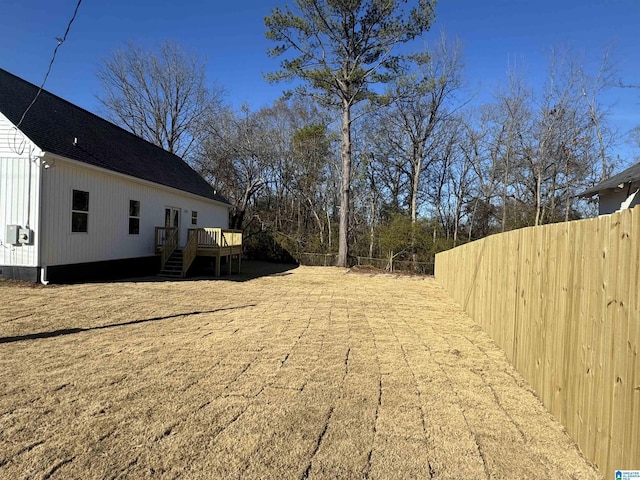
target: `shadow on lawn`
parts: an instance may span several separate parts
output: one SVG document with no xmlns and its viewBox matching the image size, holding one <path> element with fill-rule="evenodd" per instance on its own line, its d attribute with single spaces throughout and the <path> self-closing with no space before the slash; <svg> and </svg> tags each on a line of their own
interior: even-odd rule
<svg viewBox="0 0 640 480">
<path fill-rule="evenodd" d="M 197 262 L 190 270 L 186 278 L 172 278 L 156 276 L 136 277 L 107 280 L 101 280 L 69 282 L 70 283 L 120 283 L 124 282 L 147 283 L 193 281 L 218 281 L 245 282 L 264 277 L 274 277 L 291 275 L 290 271 L 296 269 L 300 265 L 294 264 L 282 264 L 253 260 L 243 261 L 241 267 L 241 273 L 228 273 L 228 265 L 222 265 L 222 275 L 218 277 L 213 276 L 213 267 L 211 263 L 206 264 L 206 258 L 198 257 Z"/>
<path fill-rule="evenodd" d="M 241 309 L 255 306 L 255 304 L 250 304 L 236 307 L 223 308 L 206 311 L 200 311 L 175 314 L 166 316 L 135 320 L 126 322 L 98 326 L 85 328 L 70 328 L 44 332 L 40 332 L 29 334 L 5 337 L 0 337 L 0 344 L 32 340 L 51 338 L 91 331 L 138 324 L 158 321 L 185 316 L 189 316 L 213 313 L 224 311 Z"/>
<path fill-rule="evenodd" d="M 200 268 L 192 269 L 191 275 L 184 279 L 189 281 L 200 280 L 217 280 L 237 282 L 244 282 L 263 277 L 270 277 L 291 275 L 290 271 L 297 268 L 298 264 L 289 264 L 275 263 L 257 260 L 242 261 L 241 273 L 234 273 L 230 274 L 226 270 L 221 277 L 214 277 L 210 275 L 212 268 L 205 266 Z"/>
</svg>

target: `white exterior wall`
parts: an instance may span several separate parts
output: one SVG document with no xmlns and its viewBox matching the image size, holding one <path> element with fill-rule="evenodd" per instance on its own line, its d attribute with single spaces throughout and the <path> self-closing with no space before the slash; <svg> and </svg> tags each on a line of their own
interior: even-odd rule
<svg viewBox="0 0 640 480">
<path fill-rule="evenodd" d="M 38 157 L 41 153 L 37 147 L 12 126 L 6 117 L 0 114 L 0 265 L 21 266 L 33 267 L 38 266 L 38 245 L 39 219 L 38 210 L 39 204 L 40 162 Z M 32 243 L 13 245 L 7 242 L 7 225 L 18 225 L 32 230 Z"/>
<path fill-rule="evenodd" d="M 185 243 L 188 228 L 192 228 L 190 215 L 194 210 L 198 212 L 198 227 L 215 227 L 228 228 L 228 207 L 223 204 L 130 177 L 65 159 L 53 158 L 48 155 L 44 157 L 51 167 L 43 171 L 43 191 L 42 214 L 43 238 L 41 266 L 61 265 L 150 256 L 154 255 L 154 234 L 156 226 L 164 226 L 165 207 L 179 207 L 181 214 L 180 242 Z M 72 194 L 73 189 L 89 192 L 88 233 L 71 233 L 71 220 Z M 129 235 L 129 200 L 140 201 L 140 235 Z"/>
<path fill-rule="evenodd" d="M 613 213 L 620 210 L 623 204 L 627 199 L 626 189 L 624 190 L 603 192 L 599 194 L 599 215 L 605 215 Z M 640 204 L 640 193 L 638 193 L 630 204 L 628 208 L 632 208 Z"/>
</svg>

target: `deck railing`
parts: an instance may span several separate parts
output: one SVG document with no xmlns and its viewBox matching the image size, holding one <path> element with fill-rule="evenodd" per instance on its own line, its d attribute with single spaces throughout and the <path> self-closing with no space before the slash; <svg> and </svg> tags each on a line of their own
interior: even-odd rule
<svg viewBox="0 0 640 480">
<path fill-rule="evenodd" d="M 216 228 L 199 228 L 197 229 L 189 229 L 189 239 L 195 234 L 197 235 L 197 248 L 210 248 L 233 247 L 242 246 L 242 230 L 235 230 Z"/>
<path fill-rule="evenodd" d="M 197 255 L 216 257 L 216 276 L 220 275 L 220 256 L 232 257 L 237 256 L 239 272 L 242 248 L 242 230 L 237 230 L 214 228 L 196 228 L 188 229 L 187 242 L 183 250 L 182 273 L 183 278 Z M 161 255 L 161 269 L 165 268 L 167 262 L 171 255 L 178 247 L 178 229 L 174 227 L 155 227 L 155 243 L 156 253 Z"/>
<path fill-rule="evenodd" d="M 177 247 L 178 241 L 178 228 L 174 227 L 155 227 L 155 243 L 157 251 L 159 250 L 161 257 L 161 269 L 164 269 L 167 261 Z"/>
<path fill-rule="evenodd" d="M 222 230 L 222 238 L 224 243 L 228 246 L 242 246 L 242 230 Z"/>
<path fill-rule="evenodd" d="M 198 241 L 197 243 L 198 236 L 193 234 L 190 229 L 188 237 L 188 240 L 183 252 L 183 256 L 182 277 L 186 276 L 186 274 L 189 268 L 197 255 Z"/>
<path fill-rule="evenodd" d="M 159 253 L 161 248 L 164 246 L 170 236 L 173 232 L 177 232 L 177 227 L 155 227 L 155 239 L 156 253 Z"/>
</svg>

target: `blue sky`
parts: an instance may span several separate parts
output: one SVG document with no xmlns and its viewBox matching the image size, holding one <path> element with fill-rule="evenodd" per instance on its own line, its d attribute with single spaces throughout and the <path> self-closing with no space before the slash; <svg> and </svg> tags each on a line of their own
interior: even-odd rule
<svg viewBox="0 0 640 480">
<path fill-rule="evenodd" d="M 153 48 L 166 39 L 172 39 L 208 60 L 208 78 L 226 89 L 228 102 L 236 106 L 246 103 L 254 109 L 270 103 L 281 94 L 286 85 L 268 85 L 261 73 L 277 69 L 277 60 L 267 57 L 266 50 L 271 44 L 265 39 L 263 19 L 273 7 L 285 5 L 289 0 L 242 0 L 226 1 L 196 0 L 169 1 L 165 0 L 83 0 L 66 42 L 60 48 L 46 89 L 82 107 L 100 113 L 100 105 L 95 97 L 101 91 L 95 74 L 102 58 L 131 41 L 146 48 Z M 552 46 L 570 46 L 593 62 L 597 62 L 602 48 L 614 44 L 621 81 L 640 85 L 640 0 L 440 0 L 436 8 L 437 21 L 423 40 L 433 40 L 442 29 L 449 37 L 458 36 L 463 43 L 468 83 L 481 99 L 487 99 L 500 82 L 504 82 L 509 63 L 517 62 L 535 86 L 544 76 L 547 53 Z M 41 83 L 58 37 L 62 36 L 77 0 L 21 0 L 3 2 L 0 24 L 3 40 L 0 44 L 0 67 L 37 84 Z M 607 96 L 607 102 L 614 103 L 612 121 L 622 133 L 640 124 L 640 90 L 616 88 Z"/>
</svg>

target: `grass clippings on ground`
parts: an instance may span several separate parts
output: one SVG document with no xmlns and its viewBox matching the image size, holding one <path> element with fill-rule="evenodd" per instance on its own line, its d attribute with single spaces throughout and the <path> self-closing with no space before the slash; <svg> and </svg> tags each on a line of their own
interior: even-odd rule
<svg viewBox="0 0 640 480">
<path fill-rule="evenodd" d="M 485 478 L 596 479 L 600 477 L 491 340 L 452 301 L 433 278 L 350 274 L 339 268 L 303 267 L 267 276 L 229 277 L 225 280 L 145 281 L 83 284 L 40 288 L 0 281 L 0 479 L 225 478 L 278 479 L 327 478 L 427 478 L 440 479 Z"/>
</svg>

